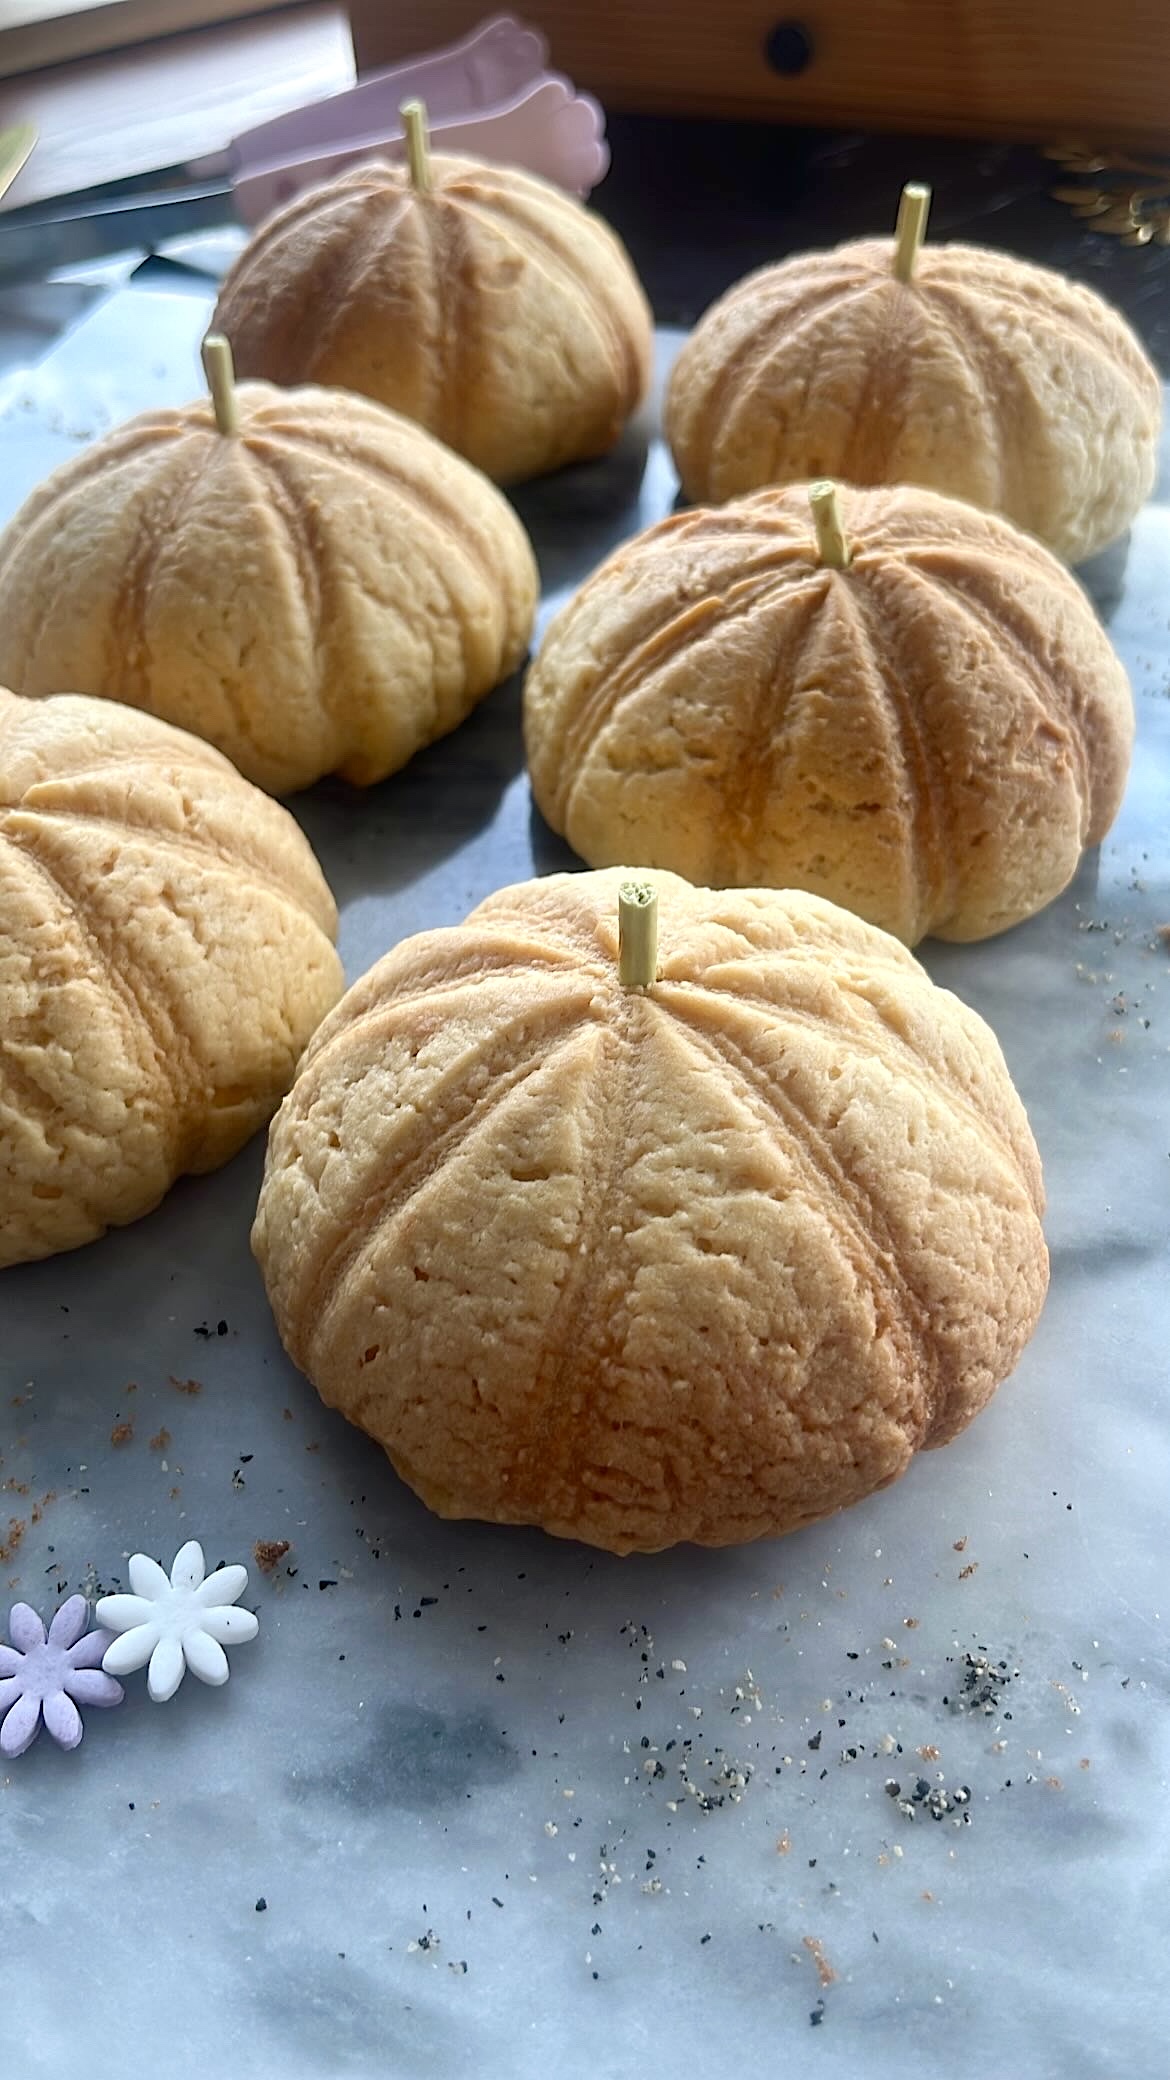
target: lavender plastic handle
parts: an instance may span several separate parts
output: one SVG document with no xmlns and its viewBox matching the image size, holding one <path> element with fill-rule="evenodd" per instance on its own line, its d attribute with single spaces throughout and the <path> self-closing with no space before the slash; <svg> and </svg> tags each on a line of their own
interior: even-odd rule
<svg viewBox="0 0 1170 2080">
<path fill-rule="evenodd" d="M 600 182 L 609 164 L 603 109 L 591 96 L 575 93 L 568 81 L 550 74 L 507 107 L 431 125 L 431 144 L 436 151 L 464 154 L 534 172 L 582 197 Z M 237 210 L 244 224 L 253 226 L 298 193 L 372 156 L 398 160 L 404 153 L 401 124 L 396 115 L 394 125 L 383 132 L 350 141 L 343 149 L 287 160 L 255 169 L 236 180 L 234 192 Z"/>
<path fill-rule="evenodd" d="M 285 113 L 238 135 L 231 147 L 231 166 L 238 179 L 273 163 L 319 152 L 342 149 L 351 140 L 400 131 L 398 109 L 404 99 L 423 99 L 432 124 L 509 103 L 544 72 L 548 47 L 540 33 L 506 14 L 487 21 L 461 42 L 367 76 L 358 85 L 303 108 Z"/>
</svg>

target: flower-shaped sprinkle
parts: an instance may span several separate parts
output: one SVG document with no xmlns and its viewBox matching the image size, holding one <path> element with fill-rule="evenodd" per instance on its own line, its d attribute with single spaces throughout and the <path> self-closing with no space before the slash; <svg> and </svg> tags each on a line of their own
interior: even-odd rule
<svg viewBox="0 0 1170 2080">
<path fill-rule="evenodd" d="M 12 1759 L 24 1753 L 35 1739 L 42 1719 L 52 1738 L 67 1751 L 78 1747 L 85 1732 L 78 1704 L 111 1707 L 123 1701 L 123 1687 L 99 1666 L 111 1642 L 108 1631 L 86 1632 L 90 1609 L 85 1596 L 75 1595 L 64 1603 L 53 1618 L 47 1635 L 41 1619 L 29 1605 L 19 1602 L 12 1607 L 9 1619 L 10 1646 L 0 1645 L 0 1754 Z"/>
<path fill-rule="evenodd" d="M 244 1565 L 223 1566 L 206 1579 L 202 1546 L 191 1540 L 178 1552 L 169 1578 L 161 1566 L 143 1553 L 132 1555 L 127 1568 L 133 1593 L 102 1597 L 97 1606 L 98 1621 L 119 1635 L 107 1649 L 101 1666 L 110 1675 L 125 1675 L 148 1664 L 148 1691 L 153 1702 L 166 1702 L 176 1693 L 187 1669 L 206 1684 L 226 1684 L 230 1670 L 224 1647 L 253 1640 L 259 1625 L 254 1614 L 233 1607 L 247 1585 L 248 1573 Z"/>
</svg>

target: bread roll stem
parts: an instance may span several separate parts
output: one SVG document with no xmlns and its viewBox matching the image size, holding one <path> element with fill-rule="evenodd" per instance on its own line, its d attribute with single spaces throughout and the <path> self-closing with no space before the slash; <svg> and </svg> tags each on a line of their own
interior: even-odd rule
<svg viewBox="0 0 1170 2080">
<path fill-rule="evenodd" d="M 209 333 L 203 340 L 201 354 L 203 366 L 213 404 L 217 429 L 221 435 L 228 436 L 237 433 L 239 424 L 233 359 L 229 340 L 221 334 Z"/>
<path fill-rule="evenodd" d="M 822 565 L 841 570 L 848 568 L 851 560 L 851 552 L 844 530 L 840 512 L 837 484 L 829 480 L 818 480 L 809 487 L 809 501 L 816 531 L 818 558 Z"/>
<path fill-rule="evenodd" d="M 412 99 L 402 104 L 399 111 L 404 127 L 408 162 L 411 185 L 417 193 L 430 193 L 432 186 L 426 106 L 420 99 Z"/>
<path fill-rule="evenodd" d="M 931 189 L 927 184 L 909 183 L 903 187 L 896 226 L 893 274 L 898 281 L 908 283 L 912 280 L 919 250 L 924 238 L 931 200 Z"/>
<path fill-rule="evenodd" d="M 657 968 L 657 892 L 647 882 L 631 881 L 623 884 L 619 891 L 619 981 L 623 987 L 645 989 L 654 984 Z"/>
</svg>

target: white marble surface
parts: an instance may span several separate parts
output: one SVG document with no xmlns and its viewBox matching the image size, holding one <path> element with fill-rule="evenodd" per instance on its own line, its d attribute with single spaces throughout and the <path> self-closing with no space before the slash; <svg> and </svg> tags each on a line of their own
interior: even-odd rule
<svg viewBox="0 0 1170 2080">
<path fill-rule="evenodd" d="M 257 1144 L 218 1177 L 181 1185 L 157 1216 L 78 1255 L 0 1276 L 0 1586 L 47 1610 L 73 1589 L 119 1584 L 128 1554 L 202 1537 L 210 1564 L 249 1556 L 256 1539 L 292 1541 L 280 1572 L 249 1587 L 262 1627 L 226 1688 L 151 1707 L 140 1683 L 70 1757 L 44 1742 L 0 1775 L 0 2071 L 29 2080 L 386 2080 L 756 2072 L 914 2080 L 960 2071 L 1099 2080 L 1166 2072 L 1170 1922 L 1167 1241 L 1170 1188 L 1170 950 L 1155 935 L 1170 913 L 1170 512 L 1155 503 L 1092 581 L 1133 676 L 1141 722 L 1133 778 L 1117 829 L 1057 906 L 1004 938 L 970 949 L 926 948 L 927 966 L 992 1020 L 1031 1111 L 1049 1182 L 1052 1298 L 1019 1371 L 968 1435 L 852 1514 L 774 1546 L 615 1561 L 532 1534 L 431 1520 L 370 1444 L 323 1410 L 280 1353 L 246 1243 L 262 1153 Z M 296 805 L 339 895 L 350 976 L 406 931 L 455 919 L 492 887 L 565 858 L 529 812 L 513 686 L 400 776 L 366 796 L 326 785 Z M 112 415 L 192 390 L 205 299 L 134 290 L 93 313 L 41 371 L 0 395 L 3 518 L 49 463 Z M 674 496 L 666 456 L 631 443 L 614 462 L 524 494 L 551 597 Z M 904 1816 L 882 1786 L 970 1786 L 969 1825 Z M 970 1654 L 1006 1665 L 990 1711 L 953 1710 Z M 751 1780 L 709 1810 L 682 1786 L 680 1758 L 701 1790 L 727 1770 Z"/>
</svg>

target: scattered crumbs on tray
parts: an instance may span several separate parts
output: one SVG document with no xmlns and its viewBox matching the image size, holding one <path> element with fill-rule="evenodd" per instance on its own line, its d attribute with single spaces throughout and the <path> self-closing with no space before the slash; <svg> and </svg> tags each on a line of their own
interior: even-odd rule
<svg viewBox="0 0 1170 2080">
<path fill-rule="evenodd" d="M 970 1824 L 970 1786 L 960 1785 L 948 1790 L 940 1770 L 934 1785 L 922 1777 L 917 1777 L 912 1785 L 904 1789 L 899 1780 L 887 1779 L 884 1786 L 885 1791 L 901 1814 L 912 1821 L 924 1812 L 937 1823 L 949 1817 L 953 1826 Z"/>
<path fill-rule="evenodd" d="M 592 1872 L 584 1855 L 577 1874 L 594 1952 L 587 1958 L 593 1980 L 604 1979 L 605 1907 L 637 1901 L 639 1914 L 656 1913 L 658 1898 L 675 1893 L 701 1901 L 708 1858 L 698 1848 L 697 1828 L 717 1830 L 703 1848 L 716 1848 L 732 1813 L 752 1788 L 749 1828 L 786 1866 L 783 1879 L 794 1889 L 786 1911 L 796 1913 L 796 1894 L 820 1868 L 815 1883 L 834 1899 L 845 1889 L 827 1874 L 827 1844 L 816 1840 L 817 1819 L 828 1817 L 832 1781 L 841 1767 L 851 1765 L 871 1807 L 870 1851 L 877 1866 L 894 1873 L 901 1863 L 908 1874 L 919 1859 L 917 1898 L 944 1905 L 951 1830 L 966 1826 L 997 1792 L 1066 1793 L 1066 1778 L 1044 1771 L 1040 1746 L 1028 1748 L 1026 1767 L 981 1782 L 971 1750 L 961 1757 L 972 1783 L 941 1767 L 942 1750 L 933 1736 L 944 1714 L 972 1716 L 972 1734 L 985 1718 L 993 1722 L 979 1737 L 980 1752 L 1000 1757 L 1029 1737 L 1051 1747 L 1035 1711 L 1036 1676 L 1065 1714 L 1080 1716 L 1081 1708 L 1068 1685 L 1090 1680 L 1084 1662 L 1074 1661 L 1067 1682 L 1038 1670 L 1025 1693 L 1032 1708 L 1026 1713 L 1014 1694 L 1021 1672 L 1015 1659 L 953 1638 L 950 1653 L 931 1656 L 936 1675 L 915 1663 L 912 1678 L 900 1674 L 912 1666 L 893 1637 L 842 1639 L 843 1671 L 840 1687 L 828 1680 L 833 1696 L 808 1700 L 803 1722 L 784 1729 L 783 1699 L 765 1701 L 750 1669 L 736 1681 L 702 1682 L 702 1654 L 683 1637 L 658 1649 L 650 1625 L 630 1618 L 616 1629 L 627 1674 L 619 1694 L 638 1732 L 620 1744 L 628 1804 L 612 1821 Z M 462 1565 L 446 1581 L 398 1585 L 394 1614 L 449 1623 L 458 1610 L 478 1634 L 493 1630 L 451 1592 L 475 1593 Z M 294 1549 L 291 1539 L 256 1538 L 252 1551 L 259 1572 L 342 1594 L 354 1571 L 339 1565 L 338 1577 L 316 1577 L 309 1566 L 282 1565 Z M 542 1819 L 543 1849 L 550 1861 L 576 1864 L 587 1817 L 568 1804 L 557 1819 Z M 845 1969 L 828 1961 L 820 1938 L 802 1935 L 788 1922 L 793 1959 L 816 1968 L 820 1993 L 809 2023 L 819 2027 L 827 2017 L 825 1993 Z M 356 1540 L 364 1563 L 393 1557 L 367 1496 L 351 1496 Z M 550 1614 L 544 1625 L 549 1654 L 570 1649 L 580 1629 Z M 850 1709 L 871 1711 L 880 1700 L 895 1731 L 849 1724 Z M 440 1951 L 438 1935 L 426 1925 L 424 1905 L 421 1934 L 395 1948 L 415 1955 Z M 933 1613 L 893 1620 L 893 1631 L 913 1632 L 933 1621 Z M 431 1959 L 462 1979 L 475 1964 L 475 1958 Z M 892 1807 L 906 1827 L 904 1846 L 881 1827 Z M 1074 1791 L 1092 1759 L 1085 1755 L 1064 1763 Z M 699 1924 L 691 1937 L 698 1947 L 719 1952 L 712 1931 Z M 0 1559 L 8 1558 L 25 1529 L 14 1517 Z M 810 1613 L 802 1611 L 777 1626 L 790 1640 Z M 966 1554 L 971 1535 L 945 1540 L 944 1553 Z M 942 1571 L 963 1582 L 975 1575 L 978 1561 Z M 170 1378 L 173 1390 L 198 1395 L 202 1382 Z M 152 1451 L 164 1451 L 172 1441 L 165 1427 L 150 1439 Z M 881 1758 L 901 1758 L 901 1774 L 884 1778 Z M 252 1453 L 239 1452 L 232 1484 L 240 1484 Z M 756 1925 L 773 1936 L 787 1933 L 783 1917 Z M 554 1776 L 555 1795 L 572 1800 L 576 1791 Z M 487 1676 L 502 1681 L 503 1656 L 494 1656 Z M 718 1738 L 721 1724 L 729 1730 L 734 1719 L 735 1749 Z M 950 1823 L 940 1836 L 914 1822 Z M 923 1775 L 905 1774 L 910 1754 L 922 1765 Z M 795 1832 L 803 1853 L 792 1864 Z M 493 1893 L 492 1904 L 502 1911 L 506 1902 Z M 528 1872 L 534 1886 L 546 1875 Z M 1053 1490 L 1059 1509 L 1070 1506 Z M 767 1727 L 776 1734 L 769 1753 Z M 262 1895 L 254 1911 L 268 1910 Z"/>
<path fill-rule="evenodd" d="M 992 1660 L 981 1647 L 973 1651 L 968 1650 L 963 1654 L 961 1683 L 958 1693 L 943 1696 L 942 1703 L 953 1712 L 980 1712 L 989 1716 L 1000 1712 L 1000 1695 L 1019 1674 L 1019 1670 L 1011 1668 L 1005 1659 Z M 1012 1716 L 1011 1711 L 1004 1711 L 1002 1716 L 1009 1721 Z"/>
<path fill-rule="evenodd" d="M 7 1564 L 15 1555 L 23 1541 L 28 1527 L 25 1520 L 13 1517 L 9 1519 L 7 1532 L 0 1544 L 0 1564 Z"/>
<path fill-rule="evenodd" d="M 802 1938 L 803 1946 L 811 1957 L 815 1966 L 820 1987 L 824 1988 L 836 1982 L 837 1974 L 825 1955 L 821 1939 L 807 1935 Z"/>
<path fill-rule="evenodd" d="M 182 1380 L 172 1374 L 168 1376 L 168 1384 L 177 1392 L 184 1395 L 193 1397 L 199 1395 L 202 1391 L 202 1382 L 193 1378 Z"/>
<path fill-rule="evenodd" d="M 214 1336 L 222 1338 L 229 1334 L 229 1325 L 226 1319 L 220 1319 L 213 1328 L 205 1322 L 195 1326 L 193 1333 L 204 1340 L 209 1340 Z"/>
<path fill-rule="evenodd" d="M 134 1424 L 132 1420 L 122 1420 L 114 1424 L 110 1433 L 110 1444 L 115 1447 L 121 1447 L 131 1442 L 134 1435 Z"/>
</svg>

